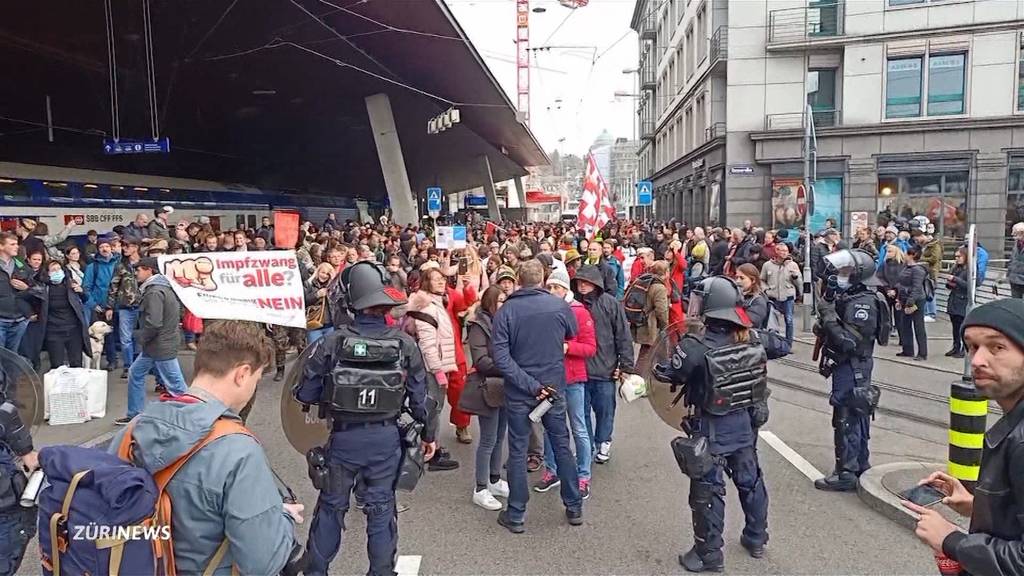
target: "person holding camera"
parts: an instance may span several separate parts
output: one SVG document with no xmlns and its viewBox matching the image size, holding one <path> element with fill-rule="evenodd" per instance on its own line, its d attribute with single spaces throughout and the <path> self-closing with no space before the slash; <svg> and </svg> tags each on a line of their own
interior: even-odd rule
<svg viewBox="0 0 1024 576">
<path fill-rule="evenodd" d="M 944 472 L 935 472 L 921 481 L 920 485 L 930 485 L 944 494 L 942 502 L 960 514 L 971 518 L 969 531 L 965 533 L 935 510 L 909 502 L 902 503 L 917 517 L 916 536 L 933 549 L 939 560 L 943 556 L 960 564 L 960 574 L 966 576 L 1004 576 L 1024 574 L 1024 517 L 1019 513 L 1024 506 L 1024 372 L 1024 300 L 1004 299 L 976 307 L 969 312 L 963 322 L 963 338 L 970 361 L 975 387 L 986 397 L 997 402 L 1004 414 L 985 434 L 978 480 L 972 495 L 960 481 Z"/>
<path fill-rule="evenodd" d="M 566 422 L 565 377 L 564 358 L 566 348 L 565 341 L 577 334 L 576 320 L 567 303 L 544 289 L 544 265 L 539 260 L 533 259 L 521 263 L 518 272 L 519 287 L 493 317 L 493 361 L 504 377 L 509 446 L 508 471 L 509 496 L 507 510 L 499 514 L 498 523 L 516 535 L 525 531 L 526 506 L 529 499 L 529 488 L 527 480 L 527 453 L 531 428 L 531 414 L 540 403 L 549 402 L 551 407 L 540 417 L 557 463 L 561 494 L 568 522 L 575 527 L 583 523 L 582 499 L 579 490 L 576 462 L 569 445 L 570 440 Z"/>
</svg>

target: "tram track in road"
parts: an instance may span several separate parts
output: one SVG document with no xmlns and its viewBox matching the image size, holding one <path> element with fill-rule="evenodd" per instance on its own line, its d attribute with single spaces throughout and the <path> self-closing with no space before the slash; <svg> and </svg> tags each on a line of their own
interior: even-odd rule
<svg viewBox="0 0 1024 576">
<path fill-rule="evenodd" d="M 928 392 L 872 379 L 872 383 L 882 391 L 919 400 L 924 400 L 948 407 L 949 400 L 947 395 Z M 882 394 L 882 401 L 877 409 L 879 413 L 919 423 L 947 429 L 949 424 L 947 419 L 934 418 L 907 410 L 886 406 L 886 395 Z M 829 397 L 829 391 L 820 387 L 804 384 L 781 378 L 769 376 L 769 384 L 825 398 Z M 789 358 L 783 358 L 772 361 L 783 366 L 819 375 L 816 365 Z M 989 414 L 998 417 L 1002 417 L 1002 410 L 997 407 L 989 405 Z"/>
</svg>

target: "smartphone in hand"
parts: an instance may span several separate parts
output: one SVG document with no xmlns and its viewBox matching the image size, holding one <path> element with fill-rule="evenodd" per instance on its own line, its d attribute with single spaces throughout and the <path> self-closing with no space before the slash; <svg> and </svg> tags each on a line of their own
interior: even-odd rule
<svg viewBox="0 0 1024 576">
<path fill-rule="evenodd" d="M 945 495 L 937 489 L 930 485 L 926 484 L 912 487 L 899 493 L 898 497 L 924 507 L 928 507 L 941 502 Z"/>
</svg>

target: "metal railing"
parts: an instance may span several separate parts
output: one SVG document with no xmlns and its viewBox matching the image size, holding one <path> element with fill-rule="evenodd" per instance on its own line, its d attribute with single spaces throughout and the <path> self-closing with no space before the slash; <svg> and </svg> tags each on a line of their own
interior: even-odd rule
<svg viewBox="0 0 1024 576">
<path fill-rule="evenodd" d="M 713 68 L 717 63 L 726 61 L 728 57 L 728 27 L 724 25 L 716 29 L 711 38 L 710 43 L 710 53 L 709 66 Z"/>
<path fill-rule="evenodd" d="M 640 63 L 639 70 L 640 84 L 641 90 L 651 90 L 655 89 L 657 84 L 655 76 L 655 68 L 646 59 Z"/>
<path fill-rule="evenodd" d="M 769 12 L 768 39 L 768 44 L 806 41 L 815 38 L 840 36 L 844 34 L 844 3 L 840 0 L 826 2 L 811 2 L 805 7 L 773 10 Z"/>
<path fill-rule="evenodd" d="M 805 113 L 786 113 L 782 114 L 770 114 L 765 117 L 765 131 L 780 130 L 790 130 L 801 129 L 805 127 Z M 816 129 L 835 127 L 841 125 L 841 110 L 829 109 L 817 110 L 812 112 L 813 121 Z"/>
<path fill-rule="evenodd" d="M 639 120 L 639 127 L 640 135 L 642 139 L 650 140 L 654 139 L 655 135 L 654 120 Z"/>
<path fill-rule="evenodd" d="M 640 23 L 640 30 L 639 34 L 641 39 L 648 40 L 655 40 L 657 36 L 656 18 L 653 12 L 643 18 Z"/>
<path fill-rule="evenodd" d="M 726 135 L 726 122 L 716 122 L 704 130 L 704 142 L 708 142 L 717 138 L 724 138 Z"/>
</svg>

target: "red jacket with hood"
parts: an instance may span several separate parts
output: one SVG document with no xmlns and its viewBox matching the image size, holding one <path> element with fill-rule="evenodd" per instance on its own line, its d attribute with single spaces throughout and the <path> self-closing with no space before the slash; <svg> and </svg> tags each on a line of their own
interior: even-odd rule
<svg viewBox="0 0 1024 576">
<path fill-rule="evenodd" d="M 568 347 L 565 357 L 566 383 L 570 385 L 584 383 L 588 378 L 585 360 L 595 355 L 597 350 L 596 334 L 594 322 L 590 313 L 582 303 L 574 300 L 569 303 L 571 309 L 575 315 L 578 331 L 576 336 L 567 340 Z"/>
</svg>

